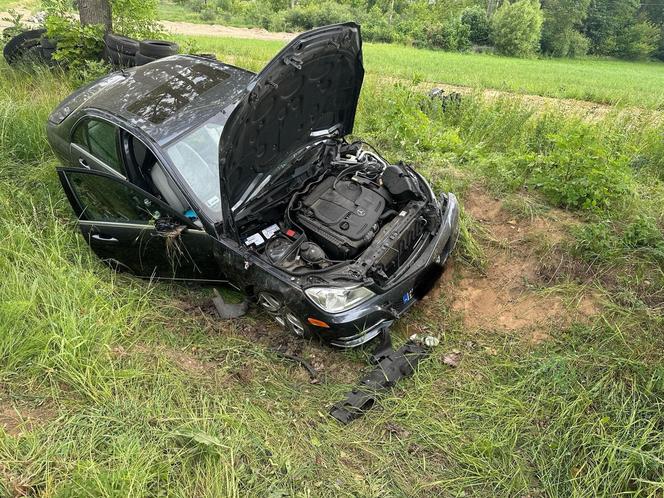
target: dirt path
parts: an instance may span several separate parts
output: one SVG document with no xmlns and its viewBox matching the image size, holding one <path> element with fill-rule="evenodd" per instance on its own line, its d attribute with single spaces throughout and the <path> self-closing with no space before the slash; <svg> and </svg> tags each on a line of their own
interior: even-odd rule
<svg viewBox="0 0 664 498">
<path fill-rule="evenodd" d="M 184 22 L 161 21 L 161 23 L 167 31 L 178 34 L 190 36 L 214 36 L 264 40 L 288 41 L 295 37 L 298 33 L 276 32 L 270 32 L 264 29 L 258 28 L 242 28 L 218 25 L 203 24 Z"/>
</svg>

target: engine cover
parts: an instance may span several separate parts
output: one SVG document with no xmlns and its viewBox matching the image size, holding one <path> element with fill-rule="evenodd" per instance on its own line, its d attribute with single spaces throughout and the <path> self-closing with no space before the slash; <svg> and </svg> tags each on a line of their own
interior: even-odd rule
<svg viewBox="0 0 664 498">
<path fill-rule="evenodd" d="M 302 201 L 302 208 L 296 213 L 296 220 L 307 232 L 309 238 L 319 244 L 332 259 L 346 259 L 354 257 L 360 250 L 370 244 L 377 231 L 379 219 L 385 208 L 385 199 L 379 194 L 370 189 L 351 180 L 336 181 L 336 178 L 331 176 L 326 178 L 313 189 Z"/>
</svg>

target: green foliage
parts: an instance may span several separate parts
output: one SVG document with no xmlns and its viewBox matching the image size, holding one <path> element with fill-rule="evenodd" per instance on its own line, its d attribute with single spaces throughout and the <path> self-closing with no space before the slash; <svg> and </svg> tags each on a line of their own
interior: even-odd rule
<svg viewBox="0 0 664 498">
<path fill-rule="evenodd" d="M 541 189 L 545 196 L 554 204 L 562 207 L 587 210 L 608 209 L 617 202 L 623 200 L 634 193 L 627 157 L 618 155 L 604 144 L 596 140 L 596 136 L 580 127 L 562 130 L 547 137 L 546 152 L 540 156 L 527 183 Z"/>
<path fill-rule="evenodd" d="M 582 23 L 586 19 L 590 0 L 547 0 L 543 5 L 544 21 L 542 31 L 542 52 L 559 57 L 584 55 L 588 51 L 589 41 L 579 32 L 582 28 Z"/>
<path fill-rule="evenodd" d="M 646 9 L 645 13 L 650 15 L 652 20 L 642 19 L 642 13 L 639 0 L 595 0 L 590 6 L 588 18 L 585 24 L 587 33 L 592 42 L 592 51 L 597 54 L 610 55 L 632 59 L 645 58 L 655 54 L 658 50 L 662 34 L 662 20 L 656 9 Z"/>
<path fill-rule="evenodd" d="M 453 18 L 443 22 L 430 25 L 425 28 L 426 46 L 446 50 L 457 50 L 462 51 L 470 48 L 470 26 L 461 22 L 459 18 Z"/>
<path fill-rule="evenodd" d="M 533 0 L 519 0 L 513 3 L 506 1 L 496 12 L 492 20 L 492 31 L 491 38 L 500 54 L 522 57 L 531 56 L 537 52 L 540 42 L 543 18 L 539 3 Z"/>
<path fill-rule="evenodd" d="M 349 6 L 331 1 L 325 1 L 318 3 L 312 3 L 304 5 L 299 5 L 292 9 L 287 10 L 284 14 L 283 18 L 286 29 L 291 30 L 307 30 L 315 27 L 347 21 L 354 17 Z"/>
<path fill-rule="evenodd" d="M 84 67 L 87 61 L 100 61 L 104 47 L 103 36 L 103 25 L 92 25 L 84 26 L 76 19 L 72 19 L 64 15 L 59 15 L 51 12 L 47 17 L 45 24 L 47 31 L 47 36 L 57 42 L 57 50 L 52 57 L 74 72 Z"/>
<path fill-rule="evenodd" d="M 661 33 L 660 29 L 649 21 L 643 21 L 625 27 L 623 31 L 616 36 L 616 55 L 629 59 L 644 59 L 654 55 L 659 46 Z"/>
<path fill-rule="evenodd" d="M 2 18 L 1 20 L 9 23 L 9 26 L 2 29 L 2 33 L 3 41 L 5 41 L 28 29 L 28 26 L 23 22 L 24 14 L 19 12 L 14 9 L 9 9 L 7 12 L 8 16 Z"/>
<path fill-rule="evenodd" d="M 490 41 L 490 24 L 485 9 L 478 5 L 477 5 L 464 9 L 461 15 L 461 23 L 469 27 L 468 39 L 473 43 L 479 45 L 488 45 Z"/>
<path fill-rule="evenodd" d="M 158 0 L 110 0 L 112 8 L 113 28 L 114 32 L 126 36 L 139 39 L 152 39 L 163 35 L 161 27 L 157 21 L 157 12 Z"/>
<path fill-rule="evenodd" d="M 298 356 L 324 363 L 325 382 L 313 386 L 298 366 L 276 358 L 269 349 L 289 339 L 255 312 L 227 324 L 204 312 L 210 299 L 205 290 L 115 276 L 94 258 L 71 222 L 72 215 L 53 171 L 55 163 L 44 136 L 44 123 L 51 108 L 73 89 L 58 71 L 29 75 L 0 63 L 0 258 L 0 378 L 5 421 L 19 411 L 26 421 L 18 430 L 0 428 L 0 495 L 61 496 L 497 496 L 657 496 L 662 487 L 664 369 L 662 365 L 662 260 L 641 273 L 640 260 L 661 249 L 662 186 L 653 174 L 662 163 L 662 128 L 648 114 L 608 115 L 584 123 L 559 111 L 530 110 L 517 98 L 483 99 L 480 92 L 444 109 L 413 83 L 442 80 L 441 75 L 476 78 L 484 67 L 494 81 L 522 85 L 544 84 L 541 92 L 555 95 L 580 74 L 598 86 L 596 95 L 615 96 L 615 91 L 634 88 L 631 102 L 653 102 L 648 86 L 632 87 L 634 79 L 657 81 L 657 66 L 616 61 L 558 61 L 500 59 L 367 44 L 367 78 L 357 118 L 356 135 L 374 143 L 389 159 L 410 161 L 439 190 L 455 190 L 465 206 L 455 270 L 442 293 L 432 293 L 391 329 L 396 343 L 421 330 L 441 336 L 441 344 L 415 374 L 349 430 L 328 417 L 324 408 L 344 394 L 356 379 L 370 350 L 335 353 L 312 342 L 298 345 Z M 530 324 L 517 332 L 496 327 L 471 330 L 449 299 L 463 297 L 477 279 L 487 291 L 481 271 L 519 258 L 535 248 L 520 232 L 500 258 L 493 258 L 500 246 L 489 231 L 497 226 L 471 217 L 470 190 L 483 185 L 541 202 L 539 186 L 526 184 L 533 167 L 560 147 L 599 157 L 629 157 L 630 183 L 639 185 L 637 198 L 630 193 L 604 210 L 593 208 L 563 214 L 589 234 L 574 234 L 584 266 L 578 271 L 584 285 L 552 286 L 538 279 L 541 293 L 560 295 L 563 316 L 592 291 L 599 315 L 578 323 L 541 325 L 551 338 L 532 343 Z M 234 39 L 202 38 L 205 52 L 215 46 L 222 60 L 248 62 L 258 70 L 282 43 Z M 458 348 L 461 360 L 454 370 L 445 365 L 445 355 Z M 415 69 L 420 75 L 398 86 L 386 81 L 388 76 L 403 78 Z M 575 164 L 585 161 L 566 151 L 555 160 Z M 534 266 L 563 255 L 532 254 Z M 639 78 L 613 79 L 630 67 Z M 553 137 L 564 134 L 575 136 L 559 146 Z M 558 70 L 570 79 L 550 79 Z M 540 294 L 527 289 L 525 297 L 537 299 Z M 601 264 L 613 250 L 610 266 Z M 556 232 L 563 227 L 547 218 Z"/>
</svg>

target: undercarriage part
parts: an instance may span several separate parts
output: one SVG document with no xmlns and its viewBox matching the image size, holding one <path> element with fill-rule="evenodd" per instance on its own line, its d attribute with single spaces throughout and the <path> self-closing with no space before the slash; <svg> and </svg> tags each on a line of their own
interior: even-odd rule
<svg viewBox="0 0 664 498">
<path fill-rule="evenodd" d="M 392 348 L 388 330 L 383 328 L 383 339 L 372 359 L 376 362 L 376 368 L 370 372 L 361 379 L 357 388 L 347 394 L 345 399 L 333 405 L 330 411 L 330 415 L 342 423 L 347 424 L 363 415 L 367 411 L 372 408 L 383 392 L 393 386 L 401 379 L 411 375 L 415 370 L 419 362 L 426 358 L 430 353 L 431 349 L 420 342 L 413 340 L 407 342 L 395 352 Z"/>
<path fill-rule="evenodd" d="M 218 314 L 221 319 L 226 319 L 238 318 L 246 314 L 248 307 L 248 302 L 246 299 L 240 303 L 226 303 L 225 301 L 216 288 L 214 290 L 215 297 L 212 300 Z"/>
</svg>

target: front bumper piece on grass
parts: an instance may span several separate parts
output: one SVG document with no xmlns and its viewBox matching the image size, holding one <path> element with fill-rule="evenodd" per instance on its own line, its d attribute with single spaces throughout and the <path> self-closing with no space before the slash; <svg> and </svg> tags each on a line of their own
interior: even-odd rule
<svg viewBox="0 0 664 498">
<path fill-rule="evenodd" d="M 358 387 L 347 394 L 345 399 L 333 405 L 329 414 L 343 424 L 347 424 L 360 417 L 367 411 L 372 408 L 383 392 L 392 387 L 400 380 L 413 374 L 419 362 L 429 356 L 432 349 L 422 343 L 411 339 L 396 351 L 392 349 L 389 337 L 388 327 L 383 327 L 380 331 L 385 335 L 382 347 L 374 356 L 375 368 L 360 379 Z"/>
</svg>

